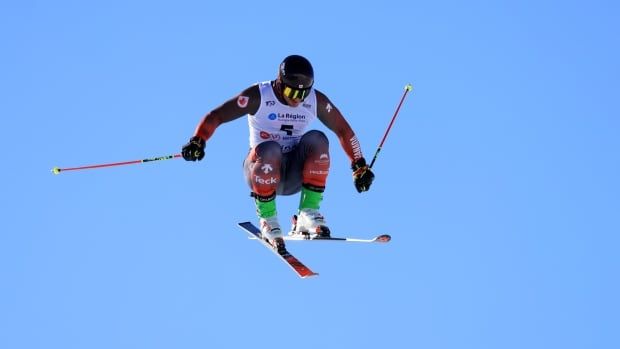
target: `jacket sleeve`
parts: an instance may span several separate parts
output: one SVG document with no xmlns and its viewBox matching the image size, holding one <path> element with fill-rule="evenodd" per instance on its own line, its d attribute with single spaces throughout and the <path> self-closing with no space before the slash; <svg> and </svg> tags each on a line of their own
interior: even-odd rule
<svg viewBox="0 0 620 349">
<path fill-rule="evenodd" d="M 199 123 L 195 129 L 194 136 L 198 136 L 206 142 L 213 134 L 218 126 L 222 124 L 239 118 L 245 115 L 256 113 L 260 104 L 260 93 L 257 85 L 252 85 L 244 90 L 236 96 L 228 100 L 219 106 L 207 113 Z"/>
<path fill-rule="evenodd" d="M 324 94 L 317 90 L 315 90 L 317 97 L 317 114 L 320 121 L 336 134 L 343 149 L 352 163 L 363 157 L 363 156 L 360 144 L 354 132 L 342 114 Z"/>
</svg>

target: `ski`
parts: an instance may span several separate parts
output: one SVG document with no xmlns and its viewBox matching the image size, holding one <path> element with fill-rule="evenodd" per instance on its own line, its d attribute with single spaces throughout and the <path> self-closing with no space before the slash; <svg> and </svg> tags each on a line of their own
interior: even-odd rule
<svg viewBox="0 0 620 349">
<path fill-rule="evenodd" d="M 371 243 L 386 243 L 391 241 L 391 236 L 387 234 L 380 235 L 375 237 L 371 239 L 367 239 L 346 237 L 323 237 L 316 234 L 300 233 L 294 232 L 290 232 L 287 236 L 283 236 L 284 241 L 337 241 L 348 242 Z M 257 239 L 251 236 L 250 239 Z"/>
<path fill-rule="evenodd" d="M 250 222 L 243 222 L 238 224 L 243 230 L 250 234 L 250 238 L 255 239 L 259 241 L 266 247 L 275 254 L 290 267 L 302 278 L 306 278 L 319 275 L 315 273 L 307 267 L 295 257 L 287 251 L 280 253 L 270 244 L 264 239 L 262 237 L 260 230 L 254 225 Z"/>
<path fill-rule="evenodd" d="M 323 237 L 319 235 L 315 234 L 301 233 L 292 232 L 288 234 L 290 235 L 284 237 L 285 240 L 292 241 L 338 241 L 349 242 L 372 243 L 386 243 L 391 241 L 391 236 L 386 234 L 380 235 L 375 237 L 371 239 L 367 239 L 346 237 Z"/>
</svg>

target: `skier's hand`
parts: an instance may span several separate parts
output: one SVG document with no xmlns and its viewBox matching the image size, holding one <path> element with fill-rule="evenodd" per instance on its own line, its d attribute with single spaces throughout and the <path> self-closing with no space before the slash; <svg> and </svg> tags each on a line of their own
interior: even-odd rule
<svg viewBox="0 0 620 349">
<path fill-rule="evenodd" d="M 353 175 L 353 179 L 356 190 L 360 193 L 368 190 L 373 181 L 375 177 L 373 173 L 367 165 L 364 158 L 360 158 L 352 164 Z"/>
<path fill-rule="evenodd" d="M 182 147 L 182 155 L 185 160 L 190 161 L 194 161 L 198 160 L 199 161 L 203 159 L 205 154 L 205 143 L 206 143 L 203 139 L 198 136 L 195 136 L 190 139 L 190 141 Z"/>
</svg>

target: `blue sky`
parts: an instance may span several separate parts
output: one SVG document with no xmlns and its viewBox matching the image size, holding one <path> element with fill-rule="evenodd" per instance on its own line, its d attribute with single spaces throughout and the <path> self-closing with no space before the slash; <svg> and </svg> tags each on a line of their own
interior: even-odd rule
<svg viewBox="0 0 620 349">
<path fill-rule="evenodd" d="M 619 6 L 613 1 L 380 1 L 369 5 L 319 1 L 304 3 L 266 1 L 211 4 L 205 1 L 4 1 L 0 4 L 1 74 L 0 132 L 3 152 L 0 243 L 0 348 L 176 348 L 292 346 L 302 348 L 615 348 L 620 345 L 618 287 L 620 212 Z M 358 195 L 351 182 L 349 163 L 334 135 L 330 133 L 332 166 L 322 208 L 334 235 L 368 237 L 387 232 L 394 237 L 389 245 L 290 243 L 288 248 L 321 276 L 302 281 L 258 243 L 249 241 L 235 223 L 256 218 L 240 166 L 249 146 L 245 119 L 222 125 L 207 145 L 205 160 L 195 164 L 181 160 L 52 175 L 49 169 L 137 159 L 178 153 L 204 114 L 253 83 L 274 78 L 280 59 L 293 53 L 307 56 L 315 66 L 316 86 L 330 97 L 355 129 L 367 159 L 373 155 L 407 82 L 414 85 L 375 165 L 376 180 L 369 192 Z M 296 195 L 277 200 L 282 224 L 295 211 L 298 199 Z"/>
</svg>

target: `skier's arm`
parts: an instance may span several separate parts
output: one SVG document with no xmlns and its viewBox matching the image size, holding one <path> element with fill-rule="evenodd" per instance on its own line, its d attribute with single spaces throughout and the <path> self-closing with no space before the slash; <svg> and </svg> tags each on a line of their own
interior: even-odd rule
<svg viewBox="0 0 620 349">
<path fill-rule="evenodd" d="M 190 161 L 199 161 L 204 158 L 206 141 L 212 136 L 216 128 L 223 123 L 231 121 L 247 114 L 255 114 L 260 106 L 260 93 L 258 85 L 253 85 L 243 91 L 238 95 L 230 99 L 208 113 L 201 121 L 196 128 L 193 137 L 191 137 L 189 142 L 182 147 L 182 155 L 185 160 Z"/>
<path fill-rule="evenodd" d="M 315 90 L 317 98 L 317 112 L 319 120 L 336 134 L 343 149 L 348 156 L 351 162 L 354 163 L 363 157 L 360 144 L 354 132 L 342 114 L 324 94 L 317 90 Z"/>
<path fill-rule="evenodd" d="M 206 142 L 213 134 L 216 128 L 223 123 L 231 121 L 241 117 L 247 114 L 255 114 L 260 106 L 260 94 L 258 85 L 253 85 L 243 91 L 238 95 L 230 99 L 208 113 L 205 116 L 197 126 L 194 135 Z"/>
<path fill-rule="evenodd" d="M 351 167 L 353 171 L 353 179 L 356 190 L 361 193 L 368 190 L 374 179 L 374 174 L 367 165 L 362 153 L 360 144 L 352 129 L 341 113 L 330 101 L 325 95 L 315 89 L 317 97 L 317 112 L 319 120 L 336 134 L 344 150 L 351 160 Z"/>
<path fill-rule="evenodd" d="M 354 162 L 362 158 L 362 149 L 353 130 L 338 108 L 321 92 L 315 89 L 316 94 L 317 108 L 317 114 L 322 123 L 335 133 L 344 151 L 352 162 Z"/>
</svg>

